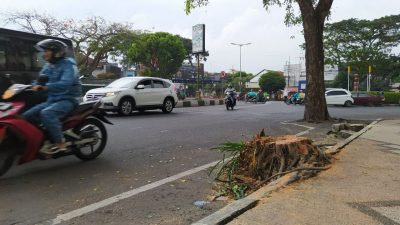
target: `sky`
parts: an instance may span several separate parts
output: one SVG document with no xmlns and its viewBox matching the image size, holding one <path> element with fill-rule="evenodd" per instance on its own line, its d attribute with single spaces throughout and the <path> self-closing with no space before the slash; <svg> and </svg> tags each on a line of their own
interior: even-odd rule
<svg viewBox="0 0 400 225">
<path fill-rule="evenodd" d="M 205 64 L 205 70 L 211 72 L 229 71 L 233 69 L 239 70 L 239 47 L 231 45 L 230 43 L 252 43 L 242 48 L 242 71 L 257 73 L 264 69 L 273 70 L 283 70 L 284 65 L 290 60 L 291 63 L 298 63 L 305 54 L 299 47 L 304 41 L 301 31 L 302 26 L 286 27 L 284 23 L 285 8 L 272 7 L 267 10 L 263 9 L 262 0 L 210 0 L 210 4 L 205 7 L 195 9 L 187 16 L 184 10 L 184 0 L 116 0 L 112 1 L 100 0 L 17 0 L 1 0 L 1 13 L 30 10 L 47 13 L 59 18 L 72 18 L 77 20 L 92 16 L 101 16 L 110 21 L 132 23 L 134 29 L 148 30 L 156 32 L 163 31 L 178 34 L 184 37 L 191 38 L 192 26 L 196 24 L 206 24 L 206 48 L 210 54 Z M 329 23 L 351 18 L 373 19 L 388 15 L 400 14 L 400 0 L 334 0 Z M 0 26 L 4 27 L 13 28 L 12 24 L 6 25 L 0 21 Z"/>
</svg>

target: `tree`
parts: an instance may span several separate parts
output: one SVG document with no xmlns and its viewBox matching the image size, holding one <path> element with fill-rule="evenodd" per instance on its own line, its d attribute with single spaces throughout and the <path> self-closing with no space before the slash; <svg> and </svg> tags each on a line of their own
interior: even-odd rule
<svg viewBox="0 0 400 225">
<path fill-rule="evenodd" d="M 327 107 L 325 96 L 324 71 L 324 61 L 323 34 L 325 21 L 329 14 L 333 1 L 334 0 L 263 0 L 264 7 L 267 9 L 273 5 L 283 6 L 286 5 L 286 12 L 285 23 L 288 25 L 303 23 L 303 30 L 305 41 L 305 50 L 307 85 L 304 118 L 307 121 L 321 121 L 330 119 Z M 189 13 L 192 8 L 203 6 L 208 4 L 208 0 L 185 0 L 186 13 Z M 300 11 L 300 16 L 296 16 L 294 10 L 294 5 L 297 1 Z"/>
<path fill-rule="evenodd" d="M 39 13 L 35 10 L 31 11 L 19 11 L 5 14 L 5 24 L 15 24 L 19 26 L 24 30 L 37 34 L 42 34 L 46 35 L 57 36 L 60 34 L 59 29 L 61 25 L 60 21 L 54 17 L 45 13 Z"/>
<path fill-rule="evenodd" d="M 97 67 L 100 61 L 107 60 L 110 56 L 117 57 L 122 57 L 122 62 L 126 63 L 127 46 L 131 45 L 138 35 L 138 31 L 133 31 L 130 24 L 115 23 L 111 23 L 100 17 L 91 17 L 78 21 L 71 19 L 58 19 L 51 15 L 34 11 L 18 11 L 4 15 L 6 23 L 18 24 L 22 30 L 38 34 L 48 35 L 70 39 L 73 43 L 78 66 L 82 75 L 90 75 Z"/>
<path fill-rule="evenodd" d="M 269 93 L 270 94 L 274 93 L 280 90 L 284 89 L 286 84 L 284 76 L 280 73 L 276 71 L 268 71 L 268 72 L 262 75 L 259 80 L 259 85 L 263 91 L 265 91 Z"/>
<path fill-rule="evenodd" d="M 91 17 L 84 20 L 76 22 L 72 19 L 65 23 L 65 30 L 62 30 L 61 35 L 73 41 L 77 58 L 77 62 L 80 69 L 81 73 L 90 75 L 97 67 L 100 62 L 107 59 L 111 56 L 121 55 L 128 52 L 124 51 L 117 47 L 123 47 L 123 42 L 128 42 L 128 46 L 135 40 L 133 36 L 134 34 L 129 24 L 114 23 L 110 23 L 103 18 L 99 17 Z"/>
<path fill-rule="evenodd" d="M 326 58 L 325 63 L 333 65 L 338 65 L 341 71 L 345 71 L 347 66 L 351 66 L 352 71 L 359 74 L 362 82 L 366 79 L 369 65 L 373 67 L 374 75 L 372 84 L 376 84 L 380 83 L 384 86 L 388 85 L 390 79 L 394 79 L 397 73 L 391 73 L 392 70 L 386 69 L 395 66 L 398 57 L 391 55 L 392 49 L 398 46 L 400 42 L 400 15 L 387 16 L 373 20 L 366 20 L 350 19 L 326 25 L 324 39 L 324 45 Z M 384 87 L 375 87 L 380 89 Z"/>
<path fill-rule="evenodd" d="M 129 59 L 133 62 L 140 63 L 146 67 L 147 71 L 147 75 L 152 76 L 165 78 L 170 79 L 173 75 L 177 73 L 182 64 L 183 60 L 185 59 L 186 53 L 184 45 L 180 37 L 178 36 L 163 32 L 158 32 L 156 33 L 144 34 L 139 38 L 137 42 L 133 43 L 129 50 Z"/>
<path fill-rule="evenodd" d="M 232 84 L 235 89 L 238 90 L 245 90 L 246 86 L 245 87 L 246 82 L 249 82 L 254 76 L 253 74 L 242 71 L 241 73 L 241 77 L 240 79 L 240 74 L 239 72 L 235 72 L 229 75 L 227 78 L 228 83 Z"/>
<path fill-rule="evenodd" d="M 347 74 L 343 72 L 339 72 L 335 77 L 332 86 L 335 88 L 340 88 L 347 89 L 348 85 L 348 76 Z M 352 75 L 350 78 L 350 84 L 352 84 Z M 351 85 L 350 88 L 351 89 L 352 89 Z"/>
</svg>

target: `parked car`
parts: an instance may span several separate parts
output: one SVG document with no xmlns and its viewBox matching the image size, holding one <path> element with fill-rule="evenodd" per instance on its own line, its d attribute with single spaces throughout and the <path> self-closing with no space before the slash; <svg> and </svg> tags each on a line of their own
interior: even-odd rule
<svg viewBox="0 0 400 225">
<path fill-rule="evenodd" d="M 345 89 L 328 89 L 325 93 L 326 101 L 328 105 L 342 105 L 348 107 L 353 105 L 354 104 L 354 100 L 352 97 L 351 92 Z"/>
<path fill-rule="evenodd" d="M 370 105 L 368 106 L 377 105 L 382 105 L 385 99 L 381 96 L 373 95 L 365 93 L 355 93 L 354 95 L 353 93 L 354 104 L 357 105 Z"/>
<path fill-rule="evenodd" d="M 88 91 L 82 101 L 92 101 L 101 99 L 103 105 L 101 107 L 107 111 L 116 111 L 122 115 L 130 115 L 133 110 L 137 110 L 141 112 L 151 109 L 160 109 L 165 113 L 171 113 L 178 100 L 174 85 L 171 81 L 159 78 L 149 77 L 124 77 L 126 78 L 121 78 L 115 81 L 103 88 L 97 88 Z"/>
</svg>

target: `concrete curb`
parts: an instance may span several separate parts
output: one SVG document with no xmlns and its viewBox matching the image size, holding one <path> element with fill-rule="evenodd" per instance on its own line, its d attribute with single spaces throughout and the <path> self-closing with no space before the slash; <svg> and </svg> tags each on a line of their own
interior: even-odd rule
<svg viewBox="0 0 400 225">
<path fill-rule="evenodd" d="M 298 179 L 297 172 L 292 172 L 272 182 L 246 197 L 233 202 L 223 208 L 199 221 L 191 224 L 194 225 L 220 225 L 225 224 L 231 221 L 238 216 L 257 205 L 257 204 L 262 198 L 279 189 L 297 180 Z"/>
<path fill-rule="evenodd" d="M 214 106 L 223 105 L 224 103 L 224 101 L 220 99 L 204 99 L 202 100 L 189 100 L 179 101 L 176 106 L 176 108 L 197 107 L 206 106 Z"/>
<path fill-rule="evenodd" d="M 383 120 L 379 118 L 371 123 L 367 126 L 358 132 L 354 134 L 348 138 L 343 141 L 338 143 L 330 149 L 324 152 L 327 154 L 333 155 L 338 153 L 339 152 L 347 145 L 360 136 L 369 130 L 376 124 Z"/>
<path fill-rule="evenodd" d="M 298 172 L 292 172 L 272 182 L 246 197 L 233 202 L 229 204 L 223 208 L 212 214 L 192 224 L 193 225 L 222 225 L 227 223 L 231 221 L 248 210 L 256 206 L 259 201 L 264 197 L 268 196 L 269 194 L 282 188 L 289 184 L 294 182 L 298 180 Z M 376 124 L 383 120 L 381 119 L 377 119 L 364 128 L 358 132 L 354 134 L 345 140 L 337 144 L 333 147 L 324 153 L 333 155 L 339 152 L 344 147 L 367 131 L 372 128 Z"/>
</svg>

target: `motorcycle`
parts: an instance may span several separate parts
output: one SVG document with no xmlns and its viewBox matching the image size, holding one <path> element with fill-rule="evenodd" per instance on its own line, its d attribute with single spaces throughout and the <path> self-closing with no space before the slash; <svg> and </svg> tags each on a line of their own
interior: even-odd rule
<svg viewBox="0 0 400 225">
<path fill-rule="evenodd" d="M 235 98 L 236 93 L 234 91 L 230 91 L 226 94 L 225 101 L 225 105 L 227 110 L 229 110 L 231 107 L 231 110 L 233 110 L 235 105 L 236 105 L 236 102 L 234 98 Z"/>
<path fill-rule="evenodd" d="M 265 103 L 269 100 L 269 96 L 264 97 L 264 95 L 262 94 L 257 94 L 257 96 L 253 97 L 248 97 L 250 98 L 246 99 L 246 102 L 250 102 L 256 104 L 261 103 Z"/>
<path fill-rule="evenodd" d="M 304 104 L 304 100 L 302 98 L 298 99 L 294 97 L 290 97 L 292 98 L 289 98 L 284 102 L 288 105 L 292 104 L 296 105 L 299 104 L 297 105 L 302 105 Z"/>
<path fill-rule="evenodd" d="M 100 109 L 101 101 L 80 104 L 75 110 L 62 120 L 64 136 L 66 141 L 67 150 L 55 154 L 49 155 L 41 152 L 44 150 L 52 147 L 47 132 L 42 126 L 32 124 L 21 117 L 20 114 L 27 109 L 27 101 L 22 100 L 21 96 L 27 96 L 38 92 L 32 91 L 30 85 L 13 84 L 3 95 L 3 100 L 0 104 L 0 176 L 4 175 L 11 167 L 18 156 L 20 156 L 18 163 L 19 165 L 30 162 L 36 159 L 46 160 L 51 158 L 55 159 L 66 156 L 74 155 L 83 161 L 92 160 L 99 156 L 105 148 L 107 141 L 107 132 L 104 123 L 113 124 L 104 116 L 104 112 Z"/>
</svg>

